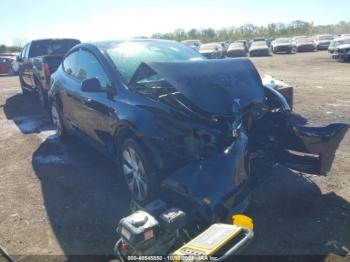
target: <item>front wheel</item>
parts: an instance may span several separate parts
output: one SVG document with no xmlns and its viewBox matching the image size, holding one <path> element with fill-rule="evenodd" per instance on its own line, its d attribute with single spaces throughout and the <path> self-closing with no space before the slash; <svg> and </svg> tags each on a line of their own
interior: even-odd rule
<svg viewBox="0 0 350 262">
<path fill-rule="evenodd" d="M 155 173 L 152 167 L 152 164 L 150 160 L 147 156 L 141 144 L 132 138 L 127 138 L 123 143 L 119 154 L 123 175 L 125 179 L 126 183 L 131 194 L 138 202 L 143 203 L 147 203 L 154 194 L 157 186 L 157 182 L 155 178 Z"/>
<path fill-rule="evenodd" d="M 57 106 L 55 102 L 53 102 L 51 106 L 51 110 L 50 111 L 51 115 L 51 119 L 54 129 L 55 130 L 58 137 L 58 138 L 62 139 L 67 136 L 67 133 L 65 128 L 61 117 L 58 110 Z"/>
</svg>

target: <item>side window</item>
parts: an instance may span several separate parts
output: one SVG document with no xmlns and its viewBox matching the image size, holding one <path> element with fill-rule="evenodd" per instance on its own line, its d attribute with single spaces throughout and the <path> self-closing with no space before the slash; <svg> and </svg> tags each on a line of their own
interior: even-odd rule
<svg viewBox="0 0 350 262">
<path fill-rule="evenodd" d="M 78 67 L 77 78 L 82 81 L 86 79 L 97 77 L 100 82 L 102 87 L 105 88 L 110 84 L 108 77 L 99 61 L 97 59 L 93 54 L 87 51 L 82 50 L 79 55 L 79 60 Z"/>
<path fill-rule="evenodd" d="M 28 54 L 29 52 L 30 46 L 32 45 L 28 44 L 27 45 L 25 49 L 24 56 L 24 58 L 29 58 Z"/>
<path fill-rule="evenodd" d="M 25 55 L 28 45 L 29 44 L 25 45 L 20 55 L 20 58 L 23 59 L 25 58 Z"/>
<path fill-rule="evenodd" d="M 78 51 L 74 51 L 65 58 L 63 62 L 63 70 L 68 74 L 72 76 L 77 77 L 77 69 L 78 55 Z"/>
</svg>

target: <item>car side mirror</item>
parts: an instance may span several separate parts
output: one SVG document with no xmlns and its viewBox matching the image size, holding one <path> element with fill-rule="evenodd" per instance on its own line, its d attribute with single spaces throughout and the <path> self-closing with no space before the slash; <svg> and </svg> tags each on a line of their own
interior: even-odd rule
<svg viewBox="0 0 350 262">
<path fill-rule="evenodd" d="M 81 85 L 81 91 L 86 92 L 102 92 L 103 90 L 99 80 L 97 79 L 99 78 L 89 78 L 91 79 L 87 79 L 83 80 L 82 84 Z"/>
</svg>

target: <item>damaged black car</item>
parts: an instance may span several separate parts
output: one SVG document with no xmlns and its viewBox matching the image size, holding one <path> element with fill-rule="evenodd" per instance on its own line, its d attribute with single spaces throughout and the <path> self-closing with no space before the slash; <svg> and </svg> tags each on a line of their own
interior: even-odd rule
<svg viewBox="0 0 350 262">
<path fill-rule="evenodd" d="M 325 174 L 330 170 L 337 148 L 348 128 L 347 124 L 337 123 L 322 127 L 301 126 L 294 121 L 295 117 L 285 97 L 275 89 L 264 85 L 256 69 L 249 59 L 208 60 L 194 50 L 176 42 L 163 40 L 130 40 L 130 41 L 81 44 L 70 50 L 59 68 L 52 77 L 49 97 L 51 116 L 58 135 L 63 138 L 66 134 L 73 134 L 83 139 L 116 161 L 121 168 L 127 185 L 133 197 L 143 204 L 163 192 L 167 192 L 162 195 L 177 200 L 177 206 L 185 205 L 200 206 L 205 218 L 224 217 L 234 211 L 241 210 L 247 205 L 252 187 L 270 175 L 273 166 L 278 163 L 295 170 L 315 174 Z"/>
</svg>

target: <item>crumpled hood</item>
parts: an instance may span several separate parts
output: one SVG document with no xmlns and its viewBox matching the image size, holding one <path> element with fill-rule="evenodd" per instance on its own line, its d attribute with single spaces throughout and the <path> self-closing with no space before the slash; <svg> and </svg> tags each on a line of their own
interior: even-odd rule
<svg viewBox="0 0 350 262">
<path fill-rule="evenodd" d="M 232 114 L 232 105 L 234 100 L 238 98 L 242 109 L 254 103 L 263 103 L 265 96 L 260 76 L 251 61 L 247 59 L 228 59 L 226 60 L 206 60 L 178 62 L 152 62 L 142 63 L 136 71 L 130 83 L 135 83 L 140 80 L 152 75 L 157 74 L 180 92 L 197 107 L 204 111 L 214 114 Z"/>
</svg>

